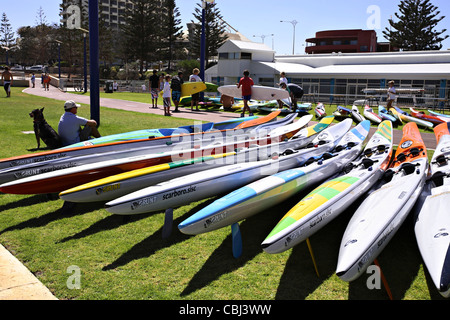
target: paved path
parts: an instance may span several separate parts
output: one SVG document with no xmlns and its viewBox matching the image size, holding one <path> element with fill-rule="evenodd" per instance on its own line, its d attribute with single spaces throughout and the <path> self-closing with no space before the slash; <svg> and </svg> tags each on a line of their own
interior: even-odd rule
<svg viewBox="0 0 450 320">
<path fill-rule="evenodd" d="M 54 300 L 56 299 L 48 289 L 25 267 L 7 250 L 0 244 L 0 300 Z M 192 111 L 188 108 L 180 108 L 182 112 L 173 114 L 174 117 L 184 118 L 204 121 L 217 122 L 239 117 L 239 114 L 214 111 Z M 62 101 L 61 108 L 65 100 L 73 100 L 79 103 L 90 104 L 90 97 L 78 94 L 68 93 L 61 92 L 58 88 L 51 87 L 49 91 L 45 91 L 39 85 L 38 87 L 25 89 L 24 92 L 30 94 L 54 99 Z M 163 114 L 162 106 L 157 109 L 149 108 L 149 104 L 119 100 L 110 98 L 101 98 L 100 103 L 101 107 L 106 107 L 146 113 Z M 423 133 L 422 136 L 426 144 L 428 149 L 435 149 L 436 145 L 435 138 L 433 133 Z M 394 143 L 398 144 L 402 135 L 400 131 L 396 130 L 394 136 Z M 371 133 L 375 132 L 376 128 L 372 128 Z"/>
</svg>

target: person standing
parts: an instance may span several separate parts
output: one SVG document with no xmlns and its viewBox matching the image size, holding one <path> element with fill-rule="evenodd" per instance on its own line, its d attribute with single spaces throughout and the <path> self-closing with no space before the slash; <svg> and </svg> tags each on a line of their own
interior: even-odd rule
<svg viewBox="0 0 450 320">
<path fill-rule="evenodd" d="M 183 73 L 178 71 L 178 75 L 173 77 L 171 82 L 172 96 L 172 100 L 175 106 L 175 108 L 173 112 L 179 112 L 178 108 L 181 98 L 182 85 L 184 82 L 182 78 L 183 77 Z"/>
<path fill-rule="evenodd" d="M 36 74 L 32 73 L 31 78 L 32 88 L 35 88 L 35 75 Z"/>
<path fill-rule="evenodd" d="M 197 68 L 195 68 L 192 75 L 190 75 L 189 80 L 191 82 L 200 82 L 204 81 L 199 77 L 200 70 Z M 193 111 L 193 107 L 195 103 L 196 109 L 196 111 L 200 110 L 198 108 L 200 93 L 196 93 L 192 95 L 191 106 L 191 111 Z"/>
<path fill-rule="evenodd" d="M 150 75 L 149 82 L 149 86 L 152 98 L 152 108 L 157 108 L 157 103 L 159 91 L 159 78 L 156 70 L 153 70 L 153 73 L 151 77 Z"/>
<path fill-rule="evenodd" d="M 396 83 L 392 80 L 391 82 L 390 80 L 388 84 L 389 88 L 387 92 L 388 94 L 387 105 L 387 109 L 389 112 L 392 107 L 394 100 L 395 102 L 396 96 L 396 90 L 394 86 L 395 84 Z"/>
<path fill-rule="evenodd" d="M 162 92 L 164 108 L 164 115 L 167 116 L 171 116 L 170 110 L 171 104 L 170 100 L 171 96 L 171 87 L 169 82 L 170 80 L 170 75 L 166 75 L 164 79 L 164 83 Z"/>
<path fill-rule="evenodd" d="M 9 71 L 9 67 L 5 67 L 5 71 L 2 74 L 2 78 L 4 89 L 8 98 L 11 97 L 11 86 L 13 82 L 13 76 L 11 72 Z"/>
<path fill-rule="evenodd" d="M 49 91 L 50 76 L 46 73 L 44 73 L 43 79 L 44 89 L 45 91 Z"/>
<path fill-rule="evenodd" d="M 245 70 L 243 73 L 244 77 L 241 78 L 239 82 L 237 87 L 242 89 L 242 95 L 244 103 L 244 106 L 243 113 L 241 113 L 241 117 L 244 117 L 245 115 L 246 110 L 248 110 L 249 114 L 249 116 L 253 116 L 247 102 L 251 100 L 252 90 L 254 83 L 253 79 L 249 77 L 250 74 L 248 70 Z"/>
</svg>

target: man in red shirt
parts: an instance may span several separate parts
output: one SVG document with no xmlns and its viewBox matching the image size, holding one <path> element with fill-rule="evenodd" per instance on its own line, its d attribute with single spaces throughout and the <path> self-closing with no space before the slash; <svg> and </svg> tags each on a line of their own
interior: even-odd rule
<svg viewBox="0 0 450 320">
<path fill-rule="evenodd" d="M 241 113 L 241 117 L 245 117 L 245 111 L 248 110 L 249 114 L 249 116 L 253 116 L 250 109 L 248 105 L 248 101 L 251 100 L 252 91 L 252 87 L 254 84 L 253 80 L 249 76 L 249 71 L 245 70 L 243 74 L 245 76 L 241 78 L 237 87 L 242 89 L 242 94 L 244 102 L 244 106 L 243 113 Z"/>
</svg>

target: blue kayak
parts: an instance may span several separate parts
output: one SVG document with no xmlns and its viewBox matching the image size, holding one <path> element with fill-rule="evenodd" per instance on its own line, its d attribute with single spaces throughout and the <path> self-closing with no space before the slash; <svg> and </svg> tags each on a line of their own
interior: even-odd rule
<svg viewBox="0 0 450 320">
<path fill-rule="evenodd" d="M 144 139 L 148 139 L 184 134 L 188 134 L 196 132 L 204 132 L 214 130 L 225 130 L 234 128 L 243 122 L 257 118 L 256 115 L 252 117 L 238 118 L 216 123 L 210 122 L 198 125 L 193 125 L 183 126 L 176 128 L 146 129 L 111 135 L 93 139 L 66 146 L 60 149 L 79 147 L 90 145 L 99 145 L 109 143 Z"/>
</svg>

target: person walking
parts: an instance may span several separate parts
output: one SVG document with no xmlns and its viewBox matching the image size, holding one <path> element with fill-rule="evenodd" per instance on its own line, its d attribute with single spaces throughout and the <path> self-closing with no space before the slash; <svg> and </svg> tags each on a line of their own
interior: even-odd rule
<svg viewBox="0 0 450 320">
<path fill-rule="evenodd" d="M 250 101 L 251 100 L 252 90 L 254 83 L 253 79 L 249 76 L 250 74 L 248 70 L 245 70 L 243 73 L 244 77 L 241 78 L 237 86 L 238 88 L 242 88 L 242 95 L 244 103 L 243 113 L 242 111 L 241 116 L 242 117 L 246 116 L 245 115 L 246 110 L 248 110 L 249 114 L 249 116 L 253 116 L 253 115 L 248 105 L 248 101 Z"/>
<path fill-rule="evenodd" d="M 395 84 L 396 83 L 392 80 L 393 81 L 389 81 L 388 85 L 389 87 L 387 93 L 388 93 L 387 106 L 387 110 L 390 111 L 390 110 L 393 106 L 393 102 L 395 101 L 396 97 L 396 90 L 394 86 Z"/>
<path fill-rule="evenodd" d="M 5 69 L 3 73 L 2 74 L 2 78 L 4 89 L 8 98 L 11 97 L 11 86 L 13 82 L 13 76 L 11 72 L 9 71 L 9 67 L 5 67 Z"/>
</svg>

